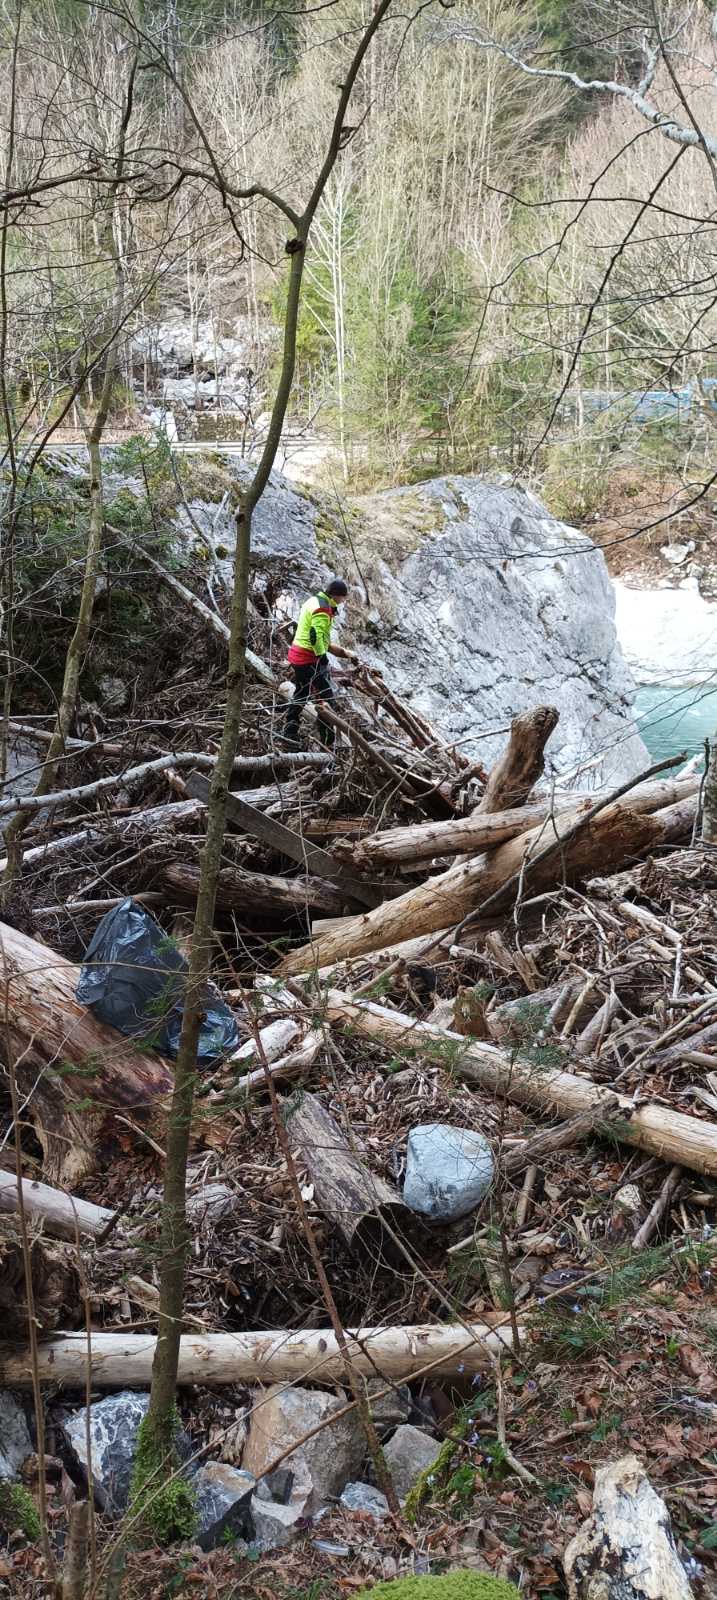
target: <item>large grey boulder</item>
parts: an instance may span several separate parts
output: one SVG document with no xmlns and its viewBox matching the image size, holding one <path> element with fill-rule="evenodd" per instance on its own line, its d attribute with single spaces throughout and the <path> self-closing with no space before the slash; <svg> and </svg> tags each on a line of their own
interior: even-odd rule
<svg viewBox="0 0 717 1600">
<path fill-rule="evenodd" d="M 404 1500 L 417 1481 L 435 1462 L 443 1446 L 430 1435 L 409 1423 L 398 1428 L 384 1448 L 384 1456 L 399 1499 Z"/>
<path fill-rule="evenodd" d="M 355 1410 L 331 1423 L 328 1419 L 346 1403 L 336 1395 L 297 1387 L 287 1388 L 277 1385 L 254 1398 L 248 1437 L 243 1456 L 243 1466 L 258 1479 L 264 1476 L 276 1458 L 318 1424 L 326 1422 L 326 1426 L 287 1457 L 285 1464 L 295 1475 L 296 1481 L 306 1484 L 301 1515 L 312 1516 L 329 1499 L 338 1495 L 348 1480 L 358 1476 L 366 1448 L 362 1427 Z"/>
<path fill-rule="evenodd" d="M 30 1435 L 25 1411 L 20 1398 L 10 1391 L 0 1391 L 0 1479 L 10 1479 L 15 1477 L 26 1457 L 33 1453 L 33 1446 Z"/>
<path fill-rule="evenodd" d="M 91 1465 L 88 1459 L 87 1442 L 86 1409 L 60 1415 L 60 1422 L 66 1442 L 91 1484 L 100 1507 L 110 1516 L 121 1516 L 128 1504 L 139 1428 L 149 1408 L 149 1395 L 132 1391 L 120 1391 L 89 1406 L 89 1434 Z M 189 1440 L 181 1433 L 176 1440 L 179 1458 L 187 1458 L 190 1453 Z"/>
<path fill-rule="evenodd" d="M 440 1123 L 416 1126 L 409 1132 L 403 1198 L 408 1207 L 433 1221 L 445 1223 L 461 1218 L 476 1207 L 490 1188 L 494 1172 L 492 1152 L 489 1143 L 477 1132 Z"/>
<path fill-rule="evenodd" d="M 212 1550 L 227 1542 L 228 1537 L 252 1539 L 253 1533 L 251 1506 L 256 1483 L 252 1475 L 218 1460 L 210 1460 L 201 1466 L 194 1479 L 198 1525 L 196 1540 L 202 1550 Z"/>
<path fill-rule="evenodd" d="M 369 577 L 372 604 L 378 614 L 375 634 L 361 643 L 361 654 L 384 671 L 387 681 L 443 733 L 461 741 L 461 749 L 490 765 L 506 742 L 504 733 L 477 738 L 489 730 L 503 730 L 515 714 L 541 703 L 555 704 L 561 717 L 547 748 L 549 770 L 560 776 L 600 753 L 603 759 L 587 774 L 584 786 L 599 786 L 632 775 L 647 764 L 645 748 L 637 734 L 631 712 L 635 686 L 618 644 L 615 626 L 615 598 L 602 552 L 584 535 L 553 518 L 532 494 L 515 486 L 458 475 L 376 495 L 358 503 L 372 534 L 363 536 L 362 552 L 371 550 L 372 566 Z"/>
</svg>

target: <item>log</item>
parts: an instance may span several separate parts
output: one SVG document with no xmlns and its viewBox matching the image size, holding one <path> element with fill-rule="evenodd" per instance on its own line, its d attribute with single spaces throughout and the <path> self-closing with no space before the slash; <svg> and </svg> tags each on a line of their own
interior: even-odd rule
<svg viewBox="0 0 717 1600">
<path fill-rule="evenodd" d="M 542 823 L 551 815 L 573 811 L 577 816 L 582 805 L 586 811 L 600 796 L 594 794 L 576 799 L 575 795 L 557 794 L 551 802 L 548 798 L 537 800 L 532 804 L 488 814 L 476 809 L 470 816 L 416 824 L 385 830 L 362 838 L 353 844 L 340 846 L 338 853 L 353 860 L 358 867 L 368 868 L 461 853 L 471 853 L 492 849 L 501 843 Z M 637 813 L 652 813 L 698 792 L 699 779 L 690 776 L 682 779 L 654 780 L 639 786 L 631 794 L 630 809 Z"/>
<path fill-rule="evenodd" d="M 447 1064 L 458 1077 L 508 1101 L 540 1108 L 546 1113 L 571 1118 L 589 1111 L 603 1112 L 612 1137 L 658 1156 L 669 1165 L 677 1163 L 712 1177 L 717 1176 L 717 1126 L 652 1102 L 634 1103 L 632 1099 L 596 1085 L 590 1078 L 523 1062 L 493 1046 L 472 1043 L 453 1031 L 440 1029 L 373 1002 L 358 1000 L 331 990 L 323 999 L 324 1017 L 383 1043 L 393 1050 L 402 1049 Z"/>
<path fill-rule="evenodd" d="M 343 893 L 343 899 L 357 901 L 362 905 L 374 906 L 381 903 L 385 895 L 380 886 L 372 886 L 363 882 L 350 873 L 320 847 L 309 843 L 299 834 L 274 818 L 267 817 L 241 795 L 231 792 L 227 795 L 226 812 L 228 820 L 243 830 L 301 865 L 307 874 L 326 879 Z M 189 794 L 207 802 L 211 785 L 199 774 L 191 774 L 187 784 Z"/>
<path fill-rule="evenodd" d="M 365 914 L 352 917 L 341 930 L 330 933 L 288 955 L 281 969 L 288 974 L 304 971 L 313 965 L 323 966 L 422 934 L 431 934 L 445 928 L 448 923 L 457 923 L 505 890 L 530 853 L 545 844 L 540 827 L 520 835 L 496 849 L 487 860 L 481 857 L 453 866 L 391 902 Z M 686 826 L 684 807 L 694 810 L 695 800 L 679 801 L 679 820 L 665 812 L 645 816 L 632 812 L 624 803 L 608 806 L 561 849 L 556 849 L 544 860 L 537 859 L 528 874 L 532 894 L 564 878 L 572 881 L 598 865 L 618 866 L 631 857 L 656 848 L 672 840 L 675 826 Z M 558 820 L 561 837 L 581 821 L 582 810 L 562 814 Z"/>
<path fill-rule="evenodd" d="M 205 1336 L 183 1335 L 180 1341 L 178 1379 L 180 1386 L 311 1381 L 321 1384 L 340 1382 L 345 1376 L 345 1360 L 332 1329 L 213 1333 Z M 477 1373 L 490 1368 L 496 1354 L 512 1350 L 512 1330 L 476 1325 L 439 1324 L 345 1330 L 352 1366 L 359 1375 L 404 1380 L 430 1364 L 434 1374 Z M 93 1389 L 149 1388 L 156 1339 L 145 1334 L 91 1333 L 91 1380 Z M 89 1358 L 85 1334 L 70 1332 L 41 1343 L 38 1354 L 40 1380 L 64 1388 L 85 1391 Z M 29 1348 L 8 1342 L 0 1344 L 0 1385 L 27 1390 L 32 1385 Z"/>
<path fill-rule="evenodd" d="M 36 1180 L 22 1179 L 22 1190 L 25 1212 L 32 1221 L 43 1225 L 44 1231 L 56 1237 L 74 1241 L 79 1236 L 97 1237 L 106 1230 L 114 1215 L 111 1210 L 62 1192 Z M 11 1214 L 18 1212 L 17 1180 L 15 1174 L 0 1170 L 0 1213 Z"/>
<path fill-rule="evenodd" d="M 284 1122 L 293 1146 L 297 1147 L 314 1187 L 316 1204 L 341 1232 L 348 1245 L 373 1261 L 380 1256 L 387 1261 L 394 1260 L 400 1265 L 404 1259 L 397 1249 L 389 1231 L 403 1236 L 416 1229 L 416 1218 L 402 1202 L 397 1191 L 383 1179 L 370 1172 L 349 1146 L 339 1125 L 315 1095 L 305 1092 L 294 1095 L 283 1111 Z"/>
<path fill-rule="evenodd" d="M 238 911 L 241 921 L 251 923 L 277 917 L 282 919 L 305 915 L 308 907 L 319 908 L 329 915 L 341 915 L 345 909 L 346 897 L 343 891 L 323 880 L 311 876 L 287 877 L 249 872 L 234 865 L 220 869 L 216 902 L 218 907 Z M 195 901 L 198 892 L 200 868 L 192 863 L 175 862 L 163 867 L 160 878 L 172 895 L 183 901 Z"/>
<path fill-rule="evenodd" d="M 596 1470 L 592 1515 L 566 1547 L 564 1558 L 569 1600 L 594 1600 L 598 1595 L 605 1600 L 692 1600 L 692 1591 L 675 1545 L 667 1506 L 653 1489 L 639 1460 L 632 1454 Z"/>
<path fill-rule="evenodd" d="M 96 1140 L 103 1120 L 114 1111 L 145 1113 L 158 1110 L 172 1087 L 173 1075 L 169 1064 L 157 1055 L 142 1052 L 130 1041 L 97 1019 L 74 998 L 80 969 L 48 948 L 5 924 L 0 924 L 0 985 L 6 998 L 6 1015 L 0 1022 L 0 1058 L 7 1062 L 8 1048 L 12 1053 L 24 1115 L 31 1117 L 44 1152 L 46 1177 L 69 1190 L 94 1166 Z"/>
<path fill-rule="evenodd" d="M 521 713 L 512 720 L 508 746 L 490 771 L 484 793 L 476 809 L 477 813 L 492 813 L 521 806 L 527 799 L 534 785 L 544 772 L 544 752 L 547 742 L 559 720 L 559 711 L 553 706 L 540 706 L 530 711 Z"/>
<path fill-rule="evenodd" d="M 60 1326 L 77 1327 L 82 1316 L 80 1275 L 71 1246 L 34 1235 L 28 1240 L 36 1326 L 40 1332 L 53 1332 Z M 29 1310 L 27 1299 L 23 1252 L 16 1223 L 5 1217 L 0 1217 L 0 1311 L 5 1335 L 10 1339 L 27 1339 Z"/>
</svg>

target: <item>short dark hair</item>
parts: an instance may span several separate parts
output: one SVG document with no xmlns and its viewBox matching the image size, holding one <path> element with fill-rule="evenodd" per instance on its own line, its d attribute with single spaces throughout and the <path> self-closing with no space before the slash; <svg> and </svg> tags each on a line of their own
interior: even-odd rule
<svg viewBox="0 0 717 1600">
<path fill-rule="evenodd" d="M 348 587 L 345 581 L 339 578 L 334 578 L 327 584 L 326 593 L 331 596 L 346 596 L 348 593 Z"/>
</svg>

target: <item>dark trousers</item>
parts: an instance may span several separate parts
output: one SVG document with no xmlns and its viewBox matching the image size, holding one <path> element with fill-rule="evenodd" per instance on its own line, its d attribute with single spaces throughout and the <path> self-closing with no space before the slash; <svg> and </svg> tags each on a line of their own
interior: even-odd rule
<svg viewBox="0 0 717 1600">
<path fill-rule="evenodd" d="M 287 712 L 285 726 L 286 738 L 297 739 L 303 708 L 310 696 L 330 702 L 334 700 L 334 695 L 328 663 L 325 658 L 319 658 L 315 664 L 294 665 L 292 669 L 295 685 L 294 695 Z M 333 727 L 322 719 L 320 705 L 317 709 L 318 732 L 321 743 L 328 748 L 333 746 L 335 736 Z"/>
</svg>

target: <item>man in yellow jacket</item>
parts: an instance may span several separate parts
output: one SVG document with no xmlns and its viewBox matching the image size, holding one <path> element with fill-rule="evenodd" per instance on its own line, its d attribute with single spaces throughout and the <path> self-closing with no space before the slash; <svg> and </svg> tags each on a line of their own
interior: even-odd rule
<svg viewBox="0 0 717 1600">
<path fill-rule="evenodd" d="M 293 671 L 296 690 L 287 712 L 283 737 L 283 743 L 298 748 L 300 722 L 304 706 L 311 695 L 318 700 L 317 714 L 318 732 L 321 743 L 328 748 L 333 747 L 335 736 L 334 729 L 321 715 L 321 701 L 331 702 L 334 698 L 328 652 L 354 660 L 352 655 L 331 641 L 332 624 L 339 606 L 345 599 L 348 591 L 346 581 L 334 577 L 324 589 L 309 597 L 302 607 L 294 637 L 288 652 L 288 659 Z"/>
</svg>

